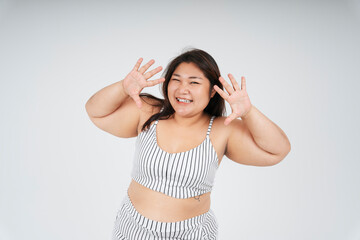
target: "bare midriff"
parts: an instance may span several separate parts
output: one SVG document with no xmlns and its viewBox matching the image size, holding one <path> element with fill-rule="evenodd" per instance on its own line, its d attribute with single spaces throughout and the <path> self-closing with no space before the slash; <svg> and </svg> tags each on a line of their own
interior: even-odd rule
<svg viewBox="0 0 360 240">
<path fill-rule="evenodd" d="M 182 221 L 186 219 L 194 217 L 206 213 L 210 208 L 210 192 L 197 196 L 184 199 L 180 199 L 169 196 L 160 192 L 155 191 L 148 188 L 138 183 L 132 179 L 132 180 L 127 191 L 130 199 L 136 210 L 143 216 L 156 221 L 165 222 L 171 222 Z"/>
</svg>

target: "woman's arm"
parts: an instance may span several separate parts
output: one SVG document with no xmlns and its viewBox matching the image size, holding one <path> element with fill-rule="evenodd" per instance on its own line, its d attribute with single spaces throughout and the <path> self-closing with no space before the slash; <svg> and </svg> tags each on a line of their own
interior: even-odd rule
<svg viewBox="0 0 360 240">
<path fill-rule="evenodd" d="M 228 126 L 232 128 L 227 144 L 227 148 L 225 154 L 228 158 L 236 162 L 248 165 L 267 166 L 275 165 L 285 158 L 291 149 L 290 143 L 285 133 L 274 123 L 263 114 L 254 106 L 252 106 L 250 111 L 246 115 L 242 117 L 242 120 L 235 120 Z"/>
<path fill-rule="evenodd" d="M 151 107 L 141 99 L 139 95 L 143 88 L 153 86 L 164 81 L 163 77 L 156 80 L 146 81 L 151 77 L 160 71 L 161 71 L 162 67 L 158 67 L 146 73 L 145 72 L 154 62 L 154 60 L 150 60 L 147 64 L 139 68 L 143 58 L 140 58 L 130 73 L 122 80 L 105 87 L 92 95 L 85 105 L 86 110 L 92 122 L 99 128 L 116 136 L 125 138 L 130 137 L 134 137 L 138 135 L 139 121 L 140 123 L 141 116 L 146 115 L 152 112 Z M 144 103 L 145 107 L 141 107 Z"/>
<path fill-rule="evenodd" d="M 140 109 L 136 107 L 135 102 L 131 99 L 129 95 L 124 92 L 121 80 L 100 90 L 91 97 L 86 103 L 85 107 L 90 119 L 98 128 L 115 136 L 123 138 L 128 138 L 138 136 L 137 130 L 140 117 Z"/>
<path fill-rule="evenodd" d="M 90 117 L 99 118 L 104 117 L 112 113 L 121 106 L 121 105 L 129 96 L 124 90 L 122 82 L 124 80 L 121 80 L 103 88 L 90 97 L 90 99 L 86 102 L 85 106 L 87 113 Z"/>
<path fill-rule="evenodd" d="M 290 151 L 291 147 L 290 143 L 285 133 L 274 123 L 269 119 L 254 106 L 252 106 L 251 110 L 244 116 L 242 118 L 245 124 L 249 130 L 257 145 L 265 151 L 270 153 L 274 155 L 278 155 L 280 157 L 287 155 Z"/>
<path fill-rule="evenodd" d="M 274 123 L 263 114 L 254 106 L 251 103 L 246 90 L 246 85 L 245 78 L 242 76 L 241 89 L 233 76 L 229 73 L 229 77 L 233 86 L 230 86 L 221 76 L 219 79 L 224 86 L 228 94 L 215 85 L 214 88 L 231 106 L 232 112 L 223 123 L 230 126 L 231 130 L 227 142 L 225 155 L 235 162 L 249 165 L 266 166 L 273 165 L 281 161 L 289 152 L 291 148 L 290 143 L 285 133 Z M 242 120 L 237 119 L 240 116 Z"/>
</svg>

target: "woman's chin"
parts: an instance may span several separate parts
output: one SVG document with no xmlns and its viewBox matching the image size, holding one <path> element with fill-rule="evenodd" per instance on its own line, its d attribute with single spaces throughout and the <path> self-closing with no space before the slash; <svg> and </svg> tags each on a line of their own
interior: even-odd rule
<svg viewBox="0 0 360 240">
<path fill-rule="evenodd" d="M 179 108 L 173 110 L 175 110 L 175 113 L 176 115 L 186 117 L 184 116 L 189 116 L 193 115 L 193 113 L 187 109 Z"/>
<path fill-rule="evenodd" d="M 190 112 L 186 110 L 182 109 L 175 109 L 175 113 L 180 116 L 185 116 L 189 114 Z"/>
</svg>

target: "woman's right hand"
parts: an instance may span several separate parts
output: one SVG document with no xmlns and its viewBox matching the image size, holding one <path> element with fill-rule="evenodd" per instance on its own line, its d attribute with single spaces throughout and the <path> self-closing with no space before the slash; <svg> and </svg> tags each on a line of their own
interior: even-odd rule
<svg viewBox="0 0 360 240">
<path fill-rule="evenodd" d="M 142 104 L 141 100 L 139 95 L 143 88 L 148 87 L 154 86 L 160 83 L 165 81 L 165 78 L 161 78 L 154 80 L 152 80 L 146 81 L 150 78 L 162 70 L 162 67 L 160 66 L 146 73 L 145 72 L 155 61 L 152 59 L 146 64 L 139 69 L 140 66 L 143 59 L 141 57 L 137 62 L 132 70 L 122 81 L 123 88 L 126 93 L 133 99 L 138 107 L 141 108 Z"/>
</svg>

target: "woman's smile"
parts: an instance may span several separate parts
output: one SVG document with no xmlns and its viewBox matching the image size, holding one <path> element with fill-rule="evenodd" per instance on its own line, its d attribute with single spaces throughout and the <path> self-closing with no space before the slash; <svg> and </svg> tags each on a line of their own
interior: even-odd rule
<svg viewBox="0 0 360 240">
<path fill-rule="evenodd" d="M 186 98 L 181 98 L 177 97 L 176 100 L 180 103 L 187 104 L 193 102 L 193 100 L 185 99 Z"/>
</svg>

